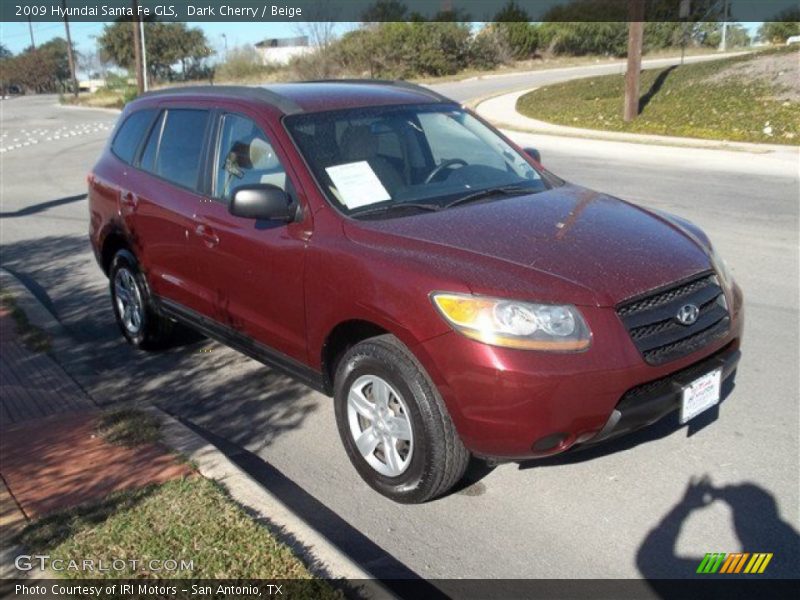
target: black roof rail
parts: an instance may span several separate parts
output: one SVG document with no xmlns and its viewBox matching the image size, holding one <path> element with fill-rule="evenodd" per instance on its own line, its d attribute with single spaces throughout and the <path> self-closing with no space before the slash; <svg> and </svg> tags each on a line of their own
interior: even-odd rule
<svg viewBox="0 0 800 600">
<path fill-rule="evenodd" d="M 302 108 L 293 101 L 265 87 L 251 86 L 219 85 L 194 85 L 188 86 L 165 88 L 144 93 L 141 97 L 147 97 L 189 94 L 211 94 L 233 98 L 247 98 L 261 101 L 274 106 L 286 114 L 294 114 L 303 112 Z"/>
<path fill-rule="evenodd" d="M 347 78 L 343 79 L 332 79 L 310 80 L 299 82 L 300 83 L 334 83 L 374 85 L 381 85 L 397 87 L 414 91 L 421 93 L 431 98 L 443 103 L 454 103 L 455 101 L 429 88 L 416 84 L 402 80 L 361 79 L 357 78 Z"/>
</svg>

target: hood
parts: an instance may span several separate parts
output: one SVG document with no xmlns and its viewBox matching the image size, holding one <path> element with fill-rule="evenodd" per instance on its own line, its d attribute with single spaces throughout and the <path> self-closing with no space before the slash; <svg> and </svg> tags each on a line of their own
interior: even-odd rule
<svg viewBox="0 0 800 600">
<path fill-rule="evenodd" d="M 492 269 L 492 263 L 502 271 L 503 263 L 521 267 L 530 278 L 540 280 L 548 276 L 562 283 L 569 282 L 577 289 L 591 290 L 596 305 L 612 306 L 626 299 L 689 277 L 712 268 L 707 250 L 698 236 L 667 216 L 657 214 L 615 198 L 573 185 L 566 185 L 536 194 L 507 198 L 406 217 L 376 221 L 352 221 L 347 230 L 350 238 L 358 238 L 358 229 L 426 243 L 428 253 L 436 249 L 461 251 L 461 273 L 453 273 L 469 285 L 474 293 L 497 294 L 493 278 L 474 277 L 470 272 L 473 263 L 476 273 Z M 562 298 L 563 302 L 580 303 L 573 298 Z"/>
</svg>

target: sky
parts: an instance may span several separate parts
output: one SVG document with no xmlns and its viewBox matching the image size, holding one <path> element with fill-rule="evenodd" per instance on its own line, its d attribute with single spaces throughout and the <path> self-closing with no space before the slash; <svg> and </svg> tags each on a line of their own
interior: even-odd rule
<svg viewBox="0 0 800 600">
<path fill-rule="evenodd" d="M 198 27 L 203 29 L 211 46 L 221 54 L 224 49 L 225 40 L 221 34 L 226 34 L 229 49 L 238 45 L 251 44 L 267 38 L 292 37 L 300 34 L 297 23 L 275 22 L 250 23 L 244 22 L 187 22 L 188 27 Z M 27 22 L 0 22 L 0 41 L 15 54 L 30 46 L 30 34 Z M 104 23 L 90 22 L 71 22 L 70 27 L 72 38 L 78 52 L 92 52 L 95 48 L 95 38 L 102 33 Z M 65 37 L 64 22 L 33 22 L 34 39 L 37 45 L 55 37 Z M 353 23 L 336 23 L 337 35 L 354 27 Z"/>
</svg>

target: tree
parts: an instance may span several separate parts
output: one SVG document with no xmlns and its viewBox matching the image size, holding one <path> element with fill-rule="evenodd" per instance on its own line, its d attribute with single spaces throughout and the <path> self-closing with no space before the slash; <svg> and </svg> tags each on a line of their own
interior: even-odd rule
<svg viewBox="0 0 800 600">
<path fill-rule="evenodd" d="M 43 44 L 39 45 L 36 51 L 42 54 L 43 58 L 52 71 L 52 74 L 58 84 L 63 85 L 71 79 L 71 75 L 68 56 L 68 45 L 66 40 L 60 37 L 56 37 Z M 80 54 L 73 48 L 74 56 L 77 58 Z"/>
<path fill-rule="evenodd" d="M 700 45 L 715 48 L 720 46 L 722 38 L 722 24 L 717 22 L 705 22 L 696 24 L 693 34 L 694 38 Z M 747 32 L 741 24 L 735 23 L 729 23 L 727 28 L 726 39 L 726 44 L 728 48 L 739 47 L 744 47 L 750 45 L 750 38 Z"/>
<path fill-rule="evenodd" d="M 41 45 L 37 48 L 29 47 L 15 57 L 5 53 L 5 58 L 0 59 L 0 79 L 4 88 L 14 85 L 34 93 L 39 93 L 63 91 L 71 77 L 67 55 L 67 42 L 63 38 L 57 37 Z"/>
<path fill-rule="evenodd" d="M 406 6 L 397 0 L 378 0 L 363 11 L 361 18 L 362 23 L 399 22 L 407 20 L 407 10 Z"/>
<path fill-rule="evenodd" d="M 167 23 L 155 21 L 147 21 L 143 23 L 149 76 L 163 80 L 173 80 L 178 76 L 172 67 L 181 64 L 181 76 L 189 76 L 192 70 L 196 70 L 203 60 L 213 54 L 203 31 L 198 28 L 188 28 L 185 23 Z M 125 69 L 131 69 L 134 65 L 134 50 L 130 23 L 126 21 L 118 21 L 105 27 L 98 39 L 98 45 L 102 59 L 111 62 Z"/>
<path fill-rule="evenodd" d="M 773 44 L 785 44 L 788 38 L 796 35 L 800 35 L 800 9 L 790 9 L 779 14 L 776 21 L 764 22 L 759 29 L 758 34 L 759 38 L 764 41 Z"/>
<path fill-rule="evenodd" d="M 0 60 L 10 58 L 13 56 L 13 53 L 10 51 L 8 49 L 4 44 L 0 43 Z"/>
<path fill-rule="evenodd" d="M 513 58 L 518 59 L 524 59 L 531 58 L 536 52 L 539 42 L 538 29 L 529 22 L 530 18 L 527 12 L 518 6 L 514 0 L 510 0 L 494 17 L 494 27 L 502 40 L 504 40 Z"/>
</svg>

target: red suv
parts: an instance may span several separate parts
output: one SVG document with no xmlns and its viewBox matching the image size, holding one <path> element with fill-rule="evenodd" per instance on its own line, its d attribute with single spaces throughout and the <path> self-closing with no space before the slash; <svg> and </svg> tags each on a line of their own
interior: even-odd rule
<svg viewBox="0 0 800 600">
<path fill-rule="evenodd" d="M 422 502 L 445 492 L 462 477 L 470 455 L 497 461 L 545 456 L 619 435 L 679 410 L 682 423 L 717 403 L 738 362 L 743 320 L 741 291 L 701 230 L 686 221 L 567 183 L 542 168 L 534 150 L 523 150 L 468 110 L 427 89 L 398 82 L 333 81 L 274 85 L 267 88 L 221 87 L 184 88 L 147 94 L 127 106 L 106 150 L 89 176 L 90 236 L 98 261 L 109 278 L 112 304 L 120 329 L 130 343 L 146 349 L 165 345 L 176 322 L 188 325 L 334 397 L 337 425 L 348 456 L 362 477 L 379 492 L 400 502 Z"/>
</svg>

